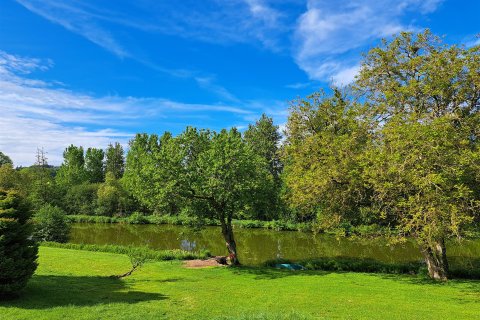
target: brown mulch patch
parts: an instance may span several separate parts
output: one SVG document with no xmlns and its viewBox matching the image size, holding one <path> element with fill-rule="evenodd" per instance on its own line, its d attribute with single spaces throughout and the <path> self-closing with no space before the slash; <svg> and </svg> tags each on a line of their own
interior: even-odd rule
<svg viewBox="0 0 480 320">
<path fill-rule="evenodd" d="M 189 268 L 202 268 L 216 266 L 224 266 L 216 261 L 215 259 L 209 259 L 205 260 L 190 260 L 184 261 L 184 267 Z"/>
</svg>

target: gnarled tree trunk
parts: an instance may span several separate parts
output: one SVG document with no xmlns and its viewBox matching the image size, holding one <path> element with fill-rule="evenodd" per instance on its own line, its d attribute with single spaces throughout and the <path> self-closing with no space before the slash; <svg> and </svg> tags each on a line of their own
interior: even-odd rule
<svg viewBox="0 0 480 320">
<path fill-rule="evenodd" d="M 448 261 L 446 253 L 445 239 L 441 239 L 430 244 L 422 244 L 421 250 L 428 268 L 429 275 L 432 279 L 445 281 L 447 279 L 449 270 Z"/>
<path fill-rule="evenodd" d="M 240 261 L 239 261 L 237 252 L 236 243 L 234 237 L 233 230 L 231 222 L 231 219 L 227 218 L 227 221 L 221 220 L 222 234 L 225 240 L 227 249 L 229 253 L 230 260 L 232 265 L 240 265 Z"/>
</svg>

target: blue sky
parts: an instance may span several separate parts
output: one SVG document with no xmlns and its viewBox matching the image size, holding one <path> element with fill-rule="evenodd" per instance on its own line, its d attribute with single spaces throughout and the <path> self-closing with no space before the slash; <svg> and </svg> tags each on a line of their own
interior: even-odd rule
<svg viewBox="0 0 480 320">
<path fill-rule="evenodd" d="M 0 0 L 0 149 L 14 160 L 15 165 L 29 165 L 34 162 L 37 146 L 47 150 L 50 164 L 61 164 L 63 149 L 71 143 L 88 147 L 105 147 L 110 142 L 119 141 L 127 146 L 129 139 L 137 132 L 160 133 L 167 131 L 179 133 L 188 125 L 217 129 L 235 126 L 242 129 L 265 112 L 281 126 L 287 121 L 288 101 L 308 94 L 331 83 L 348 84 L 355 76 L 362 52 L 402 30 L 420 31 L 429 27 L 435 34 L 444 35 L 447 42 L 472 45 L 478 41 L 480 0 L 378 0 L 337 1 L 315 0 L 204 0 L 200 1 L 122 0 L 110 1 L 82 0 Z"/>
</svg>

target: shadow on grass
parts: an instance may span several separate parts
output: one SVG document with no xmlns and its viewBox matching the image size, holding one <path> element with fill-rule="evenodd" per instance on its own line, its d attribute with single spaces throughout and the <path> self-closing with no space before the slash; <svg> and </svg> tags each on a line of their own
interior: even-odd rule
<svg viewBox="0 0 480 320">
<path fill-rule="evenodd" d="M 132 304 L 144 301 L 159 300 L 168 299 L 164 295 L 156 293 L 149 293 L 130 290 L 123 280 L 108 277 L 90 276 L 63 276 L 35 275 L 30 281 L 26 289 L 17 299 L 6 301 L 0 301 L 0 306 L 21 308 L 28 309 L 46 309 L 54 307 L 71 306 L 90 306 L 102 304 L 119 303 L 125 303 Z"/>
<path fill-rule="evenodd" d="M 434 284 L 439 285 L 439 281 L 434 281 L 428 278 L 425 264 L 421 261 L 417 261 L 389 263 L 369 258 L 345 257 L 340 256 L 336 257 L 323 257 L 313 258 L 297 261 L 291 261 L 283 259 L 267 261 L 263 267 L 258 267 L 244 266 L 231 268 L 232 272 L 236 274 L 244 274 L 246 273 L 256 275 L 255 279 L 273 279 L 296 275 L 325 275 L 329 273 L 349 273 L 353 272 L 379 275 L 387 279 L 402 279 L 402 281 L 410 281 L 419 284 Z M 451 257 L 451 278 L 459 283 L 464 282 L 459 279 L 468 279 L 467 282 L 477 284 L 475 280 L 480 278 L 480 259 L 465 257 Z M 299 271 L 280 269 L 274 268 L 282 264 L 290 264 L 292 263 L 299 264 L 306 269 Z"/>
</svg>

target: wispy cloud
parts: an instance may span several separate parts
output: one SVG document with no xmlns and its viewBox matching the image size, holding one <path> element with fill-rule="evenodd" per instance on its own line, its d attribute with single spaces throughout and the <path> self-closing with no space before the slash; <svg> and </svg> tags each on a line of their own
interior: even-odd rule
<svg viewBox="0 0 480 320">
<path fill-rule="evenodd" d="M 109 30 L 109 25 L 117 25 L 146 32 L 172 35 L 215 43 L 241 42 L 246 43 L 256 40 L 268 47 L 274 46 L 273 33 L 281 31 L 283 14 L 274 8 L 266 1 L 262 0 L 204 1 L 200 2 L 191 0 L 180 1 L 173 4 L 167 1 L 139 1 L 107 9 L 94 1 L 50 0 L 15 0 L 26 8 L 52 22 L 60 25 L 121 57 L 127 57 L 133 54 L 124 48 Z"/>
<path fill-rule="evenodd" d="M 338 84 L 347 84 L 352 81 L 358 69 L 358 58 L 352 58 L 352 53 L 359 57 L 358 49 L 364 49 L 382 37 L 387 37 L 405 30 L 413 30 L 417 28 L 403 21 L 405 13 L 417 10 L 423 13 L 433 12 L 441 2 L 440 0 L 406 0 L 402 1 L 392 0 L 384 0 L 380 1 L 374 0 L 354 1 L 342 0 L 338 1 L 314 0 L 309 0 L 307 4 L 307 11 L 299 18 L 295 33 L 294 58 L 299 67 L 307 73 L 312 80 L 331 81 Z"/>
<path fill-rule="evenodd" d="M 284 15 L 280 11 L 275 9 L 265 0 L 236 0 L 227 2 L 214 0 L 202 2 L 188 0 L 175 3 L 164 2 L 151 0 L 134 2 L 120 6 L 99 5 L 97 1 L 53 0 L 15 0 L 30 11 L 84 38 L 110 52 L 121 59 L 126 58 L 134 60 L 156 71 L 181 79 L 194 79 L 199 87 L 217 95 L 220 100 L 237 103 L 240 101 L 224 87 L 215 82 L 215 76 L 196 70 L 170 68 L 158 63 L 145 52 L 149 50 L 136 42 L 133 46 L 125 39 L 135 42 L 133 34 L 138 31 L 154 34 L 170 35 L 212 43 L 257 43 L 277 51 L 279 42 L 276 35 L 284 31 L 283 22 Z M 112 30 L 118 31 L 118 27 L 125 28 L 127 37 L 116 34 Z"/>
<path fill-rule="evenodd" d="M 84 9 L 80 6 L 76 6 L 67 1 L 47 0 L 15 0 L 29 10 L 52 22 L 60 25 L 66 29 L 77 34 L 102 47 L 122 58 L 130 56 L 130 53 L 118 43 L 111 33 L 103 28 L 97 23 L 94 15 Z"/>
<path fill-rule="evenodd" d="M 61 155 L 65 147 L 71 144 L 104 148 L 111 142 L 118 141 L 126 145 L 129 139 L 138 131 L 148 131 L 148 124 L 155 124 L 164 130 L 183 129 L 185 125 L 207 126 L 214 127 L 219 125 L 226 127 L 238 124 L 243 126 L 266 111 L 277 117 L 280 109 L 286 107 L 277 102 L 267 101 L 240 101 L 232 95 L 232 100 L 238 100 L 229 104 L 215 104 L 185 103 L 157 97 L 135 97 L 107 96 L 97 97 L 88 93 L 75 92 L 55 83 L 30 78 L 31 72 L 39 70 L 44 71 L 53 66 L 53 61 L 16 56 L 0 51 L 0 109 L 2 113 L 0 120 L 0 150 L 11 156 L 16 165 L 29 165 L 33 163 L 35 150 L 39 147 L 44 147 L 49 153 L 49 162 L 55 164 L 62 163 Z M 225 116 L 230 123 L 214 124 L 215 116 Z M 209 86 L 208 80 L 204 80 Z"/>
<path fill-rule="evenodd" d="M 286 88 L 293 89 L 301 89 L 306 88 L 311 86 L 313 84 L 310 82 L 296 82 L 298 83 L 294 83 L 285 85 Z"/>
</svg>

